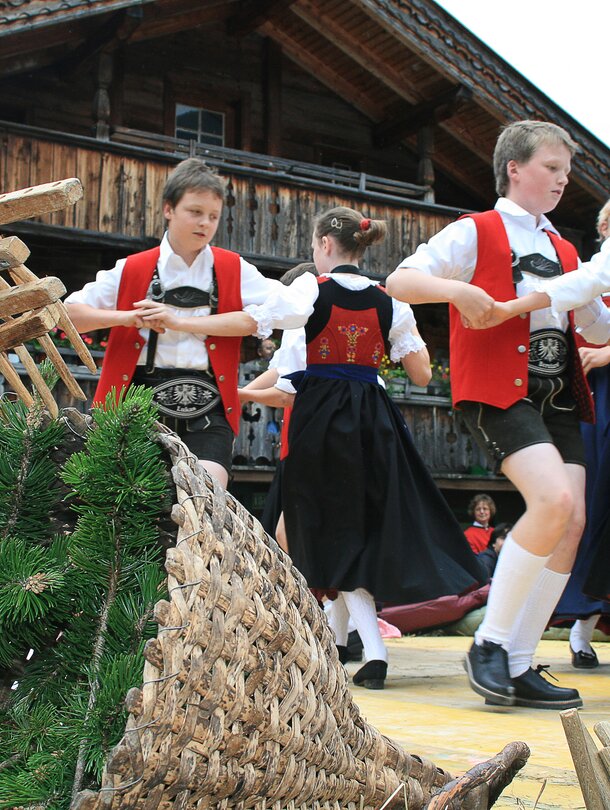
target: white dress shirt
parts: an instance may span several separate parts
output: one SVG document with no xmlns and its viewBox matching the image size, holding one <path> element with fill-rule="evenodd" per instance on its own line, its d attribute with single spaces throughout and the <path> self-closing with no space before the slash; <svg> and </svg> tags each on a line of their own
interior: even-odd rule
<svg viewBox="0 0 610 810">
<path fill-rule="evenodd" d="M 477 260 L 477 235 L 475 221 L 470 217 L 465 217 L 450 224 L 424 244 L 420 245 L 414 254 L 406 258 L 399 264 L 399 268 L 410 267 L 436 277 L 471 282 L 475 271 Z M 536 217 L 509 199 L 500 197 L 494 208 L 499 212 L 506 229 L 511 248 L 518 257 L 537 253 L 555 262 L 559 259 L 545 230 L 558 233 L 546 216 L 542 215 L 537 223 Z M 576 329 L 590 342 L 605 343 L 610 337 L 610 314 L 599 298 L 587 303 L 574 311 Z M 531 333 L 542 329 L 558 329 L 565 332 L 568 327 L 568 314 L 551 307 L 531 313 L 530 326 Z M 520 297 L 541 289 L 548 292 L 538 277 L 523 272 L 523 280 L 516 284 L 516 296 Z M 549 286 L 552 281 L 548 280 L 544 283 Z"/>
<path fill-rule="evenodd" d="M 184 286 L 192 286 L 202 290 L 210 290 L 213 278 L 213 253 L 208 245 L 201 251 L 190 266 L 172 250 L 166 233 L 162 239 L 158 264 L 159 277 L 165 291 Z M 207 369 L 209 361 L 205 343 L 205 335 L 172 330 L 158 335 L 155 365 L 159 368 Z M 83 303 L 99 309 L 116 310 L 118 294 L 123 269 L 126 259 L 120 259 L 111 270 L 98 272 L 95 281 L 85 285 L 82 290 L 73 293 L 66 298 L 66 303 Z M 241 295 L 244 308 L 262 304 L 273 292 L 277 296 L 287 298 L 289 289 L 278 281 L 266 278 L 251 264 L 240 257 L 241 273 Z M 210 314 L 210 306 L 189 309 L 172 308 L 178 317 L 204 316 Z M 309 313 L 304 313 L 298 302 L 291 302 L 293 307 L 293 322 L 297 327 L 304 323 Z M 268 331 L 264 332 L 259 328 L 258 337 L 267 337 L 276 325 L 272 323 L 267 325 Z M 138 366 L 146 363 L 147 349 L 145 345 L 138 359 Z M 144 340 L 148 340 L 149 330 L 144 328 L 139 331 Z M 287 317 L 284 322 L 290 324 L 291 320 Z"/>
</svg>

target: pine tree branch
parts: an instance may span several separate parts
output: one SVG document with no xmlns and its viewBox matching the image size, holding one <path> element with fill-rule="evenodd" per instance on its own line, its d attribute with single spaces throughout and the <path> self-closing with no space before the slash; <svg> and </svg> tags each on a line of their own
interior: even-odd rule
<svg viewBox="0 0 610 810">
<path fill-rule="evenodd" d="M 13 493 L 12 502 L 12 509 L 7 518 L 3 533 L 4 538 L 8 537 L 19 518 L 22 503 L 24 495 L 25 485 L 31 462 L 31 455 L 33 451 L 33 433 L 42 425 L 42 411 L 38 408 L 32 408 L 28 414 L 26 421 L 26 429 L 24 432 L 24 438 L 23 451 Z"/>
<path fill-rule="evenodd" d="M 93 668 L 90 680 L 91 687 L 84 724 L 86 726 L 96 702 L 98 693 L 100 688 L 99 677 L 101 666 L 101 661 L 104 651 L 109 613 L 118 591 L 120 561 L 120 545 L 117 532 L 115 536 L 115 559 L 111 570 L 108 589 L 101 613 L 93 650 L 92 659 Z M 79 746 L 72 793 L 72 802 L 82 788 L 85 769 L 88 740 L 85 736 L 80 742 Z"/>
<path fill-rule="evenodd" d="M 0 763 L 0 772 L 5 769 L 9 767 L 23 758 L 23 753 L 17 753 Z"/>
</svg>

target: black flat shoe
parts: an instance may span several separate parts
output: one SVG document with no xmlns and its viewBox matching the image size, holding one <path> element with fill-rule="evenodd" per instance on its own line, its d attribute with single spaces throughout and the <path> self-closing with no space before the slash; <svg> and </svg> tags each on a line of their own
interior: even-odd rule
<svg viewBox="0 0 610 810">
<path fill-rule="evenodd" d="M 599 666 L 599 661 L 596 653 L 592 649 L 591 653 L 583 651 L 575 652 L 570 646 L 570 650 L 572 658 L 572 667 L 579 669 L 592 669 Z"/>
<path fill-rule="evenodd" d="M 547 666 L 538 665 L 535 670 L 531 668 L 521 675 L 512 679 L 515 690 L 515 705 L 533 708 L 562 710 L 572 708 L 577 708 L 583 705 L 579 693 L 576 689 L 557 687 L 547 681 L 541 673 L 550 674 L 546 672 Z"/>
<path fill-rule="evenodd" d="M 358 686 L 362 686 L 368 689 L 383 689 L 385 680 L 387 673 L 387 662 L 379 660 L 371 660 L 358 670 L 353 677 L 353 683 Z"/>
<path fill-rule="evenodd" d="M 363 644 L 357 630 L 349 631 L 347 643 L 347 649 L 348 661 L 361 661 L 363 657 Z"/>
<path fill-rule="evenodd" d="M 478 694 L 485 698 L 487 703 L 494 705 L 514 705 L 515 701 L 514 695 L 515 690 L 509 674 L 507 653 L 500 644 L 485 640 L 481 645 L 473 643 L 466 657 L 464 664 L 471 688 Z"/>
<path fill-rule="evenodd" d="M 349 656 L 348 647 L 341 645 L 336 645 L 339 660 L 341 664 L 346 664 L 348 660 L 350 660 Z"/>
</svg>

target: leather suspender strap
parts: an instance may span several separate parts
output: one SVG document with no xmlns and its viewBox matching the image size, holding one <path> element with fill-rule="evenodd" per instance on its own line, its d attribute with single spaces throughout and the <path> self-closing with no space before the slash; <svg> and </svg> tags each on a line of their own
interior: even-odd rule
<svg viewBox="0 0 610 810">
<path fill-rule="evenodd" d="M 147 295 L 151 300 L 182 308 L 195 308 L 205 306 L 209 306 L 213 315 L 217 312 L 218 298 L 217 280 L 214 266 L 212 270 L 212 283 L 210 291 L 206 291 L 190 286 L 184 286 L 164 291 L 159 275 L 158 266 L 156 265 Z M 155 367 L 155 361 L 158 336 L 157 332 L 151 330 L 149 335 L 145 368 L 146 374 L 153 374 Z"/>
<path fill-rule="evenodd" d="M 147 354 L 145 368 L 145 373 L 150 374 L 154 371 L 156 351 L 158 337 L 158 333 L 151 329 L 149 333 L 149 337 L 147 347 Z M 154 301 L 161 302 L 164 300 L 164 294 L 158 271 L 158 265 L 155 265 L 152 278 L 147 297 Z"/>
</svg>

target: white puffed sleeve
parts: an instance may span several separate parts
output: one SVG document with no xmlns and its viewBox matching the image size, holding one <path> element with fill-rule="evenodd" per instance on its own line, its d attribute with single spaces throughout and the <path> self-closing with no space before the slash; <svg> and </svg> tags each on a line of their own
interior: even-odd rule
<svg viewBox="0 0 610 810">
<path fill-rule="evenodd" d="M 551 298 L 551 307 L 554 313 L 574 309 L 583 305 L 610 289 L 610 239 L 606 239 L 599 253 L 595 254 L 589 262 L 582 263 L 576 270 L 553 279 L 543 281 L 537 285 L 537 291 L 546 293 Z"/>
<path fill-rule="evenodd" d="M 318 295 L 318 284 L 315 276 L 310 273 L 305 273 L 288 286 L 280 284 L 272 286 L 264 302 L 259 305 L 248 305 L 243 308 L 258 324 L 257 336 L 261 338 L 268 337 L 274 329 L 294 329 L 304 326 L 313 311 L 313 307 Z"/>
<path fill-rule="evenodd" d="M 425 347 L 424 341 L 414 331 L 416 328 L 416 321 L 412 310 L 409 304 L 393 299 L 393 317 L 392 326 L 389 333 L 389 338 L 391 345 L 391 351 L 390 358 L 392 362 L 398 362 L 406 355 L 410 353 L 419 351 Z"/>
</svg>

